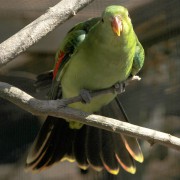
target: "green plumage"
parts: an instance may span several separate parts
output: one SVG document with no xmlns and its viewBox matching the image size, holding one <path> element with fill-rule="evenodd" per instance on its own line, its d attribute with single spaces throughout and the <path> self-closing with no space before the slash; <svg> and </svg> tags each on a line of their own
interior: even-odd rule
<svg viewBox="0 0 180 180">
<path fill-rule="evenodd" d="M 49 95 L 49 99 L 66 98 L 73 97 L 79 95 L 82 89 L 93 90 L 99 90 L 113 86 L 115 83 L 124 81 L 131 75 L 135 75 L 139 72 L 143 65 L 144 59 L 144 52 L 143 48 L 138 40 L 129 17 L 127 9 L 121 6 L 108 6 L 103 13 L 102 17 L 94 18 L 78 24 L 70 30 L 64 39 L 56 55 L 56 60 L 53 73 L 53 79 L 52 86 Z M 136 139 L 130 138 L 94 128 L 66 119 L 63 123 L 59 123 L 57 118 L 48 117 L 40 133 L 38 138 L 45 142 L 36 141 L 27 160 L 27 167 L 34 169 L 40 169 L 64 158 L 74 160 L 75 158 L 82 169 L 87 169 L 88 164 L 98 171 L 105 167 L 107 171 L 113 174 L 117 174 L 119 170 L 118 163 L 127 171 L 132 173 L 136 172 L 133 158 L 138 161 L 143 161 L 143 157 L 140 148 Z M 107 107 L 106 112 L 110 112 L 107 116 L 119 119 L 119 115 L 117 111 L 122 112 L 121 106 L 118 102 L 117 94 L 114 93 L 110 94 L 101 95 L 92 99 L 90 103 L 84 103 L 80 102 L 71 104 L 69 106 L 76 109 L 91 113 L 107 114 L 102 111 L 103 107 Z M 38 77 L 40 82 L 44 81 L 52 77 L 50 74 Z M 66 142 L 64 139 L 68 141 L 68 145 L 64 145 L 64 149 L 62 144 Z M 124 121 L 127 121 L 127 116 L 123 114 Z M 45 131 L 50 127 L 49 134 Z M 64 140 L 57 135 L 60 134 Z M 124 157 L 120 157 L 122 153 Z M 53 143 L 49 146 L 52 141 Z"/>
</svg>

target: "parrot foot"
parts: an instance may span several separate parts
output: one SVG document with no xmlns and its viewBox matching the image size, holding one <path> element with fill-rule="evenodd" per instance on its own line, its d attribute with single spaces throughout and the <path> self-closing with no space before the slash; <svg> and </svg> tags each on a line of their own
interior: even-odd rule
<svg viewBox="0 0 180 180">
<path fill-rule="evenodd" d="M 121 93 L 125 92 L 125 86 L 126 86 L 125 82 L 119 82 L 114 85 L 115 91 L 117 94 L 121 94 Z"/>
<path fill-rule="evenodd" d="M 80 94 L 82 101 L 81 99 L 82 103 L 86 104 L 89 103 L 90 103 L 92 98 L 89 91 L 85 89 L 81 89 L 83 90 L 80 90 Z"/>
</svg>

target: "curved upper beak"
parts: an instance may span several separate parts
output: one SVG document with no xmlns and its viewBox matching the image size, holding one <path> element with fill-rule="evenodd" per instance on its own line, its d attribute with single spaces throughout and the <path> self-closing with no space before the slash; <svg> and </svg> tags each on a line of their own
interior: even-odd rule
<svg viewBox="0 0 180 180">
<path fill-rule="evenodd" d="M 121 36 L 120 35 L 123 29 L 122 24 L 122 22 L 120 18 L 116 16 L 115 16 L 112 21 L 111 24 L 112 28 L 114 32 L 117 36 Z"/>
</svg>

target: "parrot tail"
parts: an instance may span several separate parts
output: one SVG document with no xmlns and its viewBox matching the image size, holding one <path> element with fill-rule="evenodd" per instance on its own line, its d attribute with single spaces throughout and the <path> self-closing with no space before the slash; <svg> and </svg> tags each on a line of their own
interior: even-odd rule
<svg viewBox="0 0 180 180">
<path fill-rule="evenodd" d="M 86 169 L 90 166 L 97 171 L 101 171 L 104 167 L 110 174 L 118 174 L 119 170 L 119 163 L 122 168 L 128 172 L 133 174 L 136 172 L 136 168 L 134 160 L 141 162 L 143 161 L 143 157 L 138 141 L 134 138 L 93 127 L 86 125 L 79 129 L 71 129 L 68 122 L 63 119 L 58 118 L 54 117 L 48 116 L 39 133 L 30 151 L 26 162 L 26 166 L 27 170 L 39 171 L 49 167 L 55 163 L 60 161 L 67 160 L 71 162 L 76 161 L 81 169 Z M 103 108 L 99 114 L 108 116 L 108 113 L 111 109 L 111 117 L 118 118 L 120 113 L 119 108 L 115 110 L 114 107 L 119 107 L 118 101 L 116 100 L 107 107 Z M 125 115 L 121 116 L 125 118 Z"/>
</svg>

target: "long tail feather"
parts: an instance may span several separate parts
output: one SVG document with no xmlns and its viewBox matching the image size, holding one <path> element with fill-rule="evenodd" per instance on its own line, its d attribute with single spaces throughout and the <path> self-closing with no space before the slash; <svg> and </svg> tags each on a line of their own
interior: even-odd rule
<svg viewBox="0 0 180 180">
<path fill-rule="evenodd" d="M 134 161 L 127 150 L 126 149 L 126 148 L 121 137 L 121 135 L 117 134 L 115 134 L 113 135 L 115 144 L 115 149 L 116 157 L 118 161 L 123 168 L 123 169 L 132 174 L 134 174 L 136 171 L 136 167 Z"/>
<path fill-rule="evenodd" d="M 137 138 L 129 137 L 131 136 L 122 135 L 122 138 L 126 147 L 126 148 L 133 158 L 137 161 L 141 163 L 142 163 L 144 159 L 143 154 L 142 152 L 138 141 Z M 129 122 L 128 117 L 118 97 L 115 100 L 115 101 L 117 105 L 117 107 L 118 105 L 120 109 L 124 118 L 123 119 L 127 122 Z"/>
<path fill-rule="evenodd" d="M 119 97 L 116 97 L 114 101 L 113 101 L 108 105 L 102 108 L 102 109 L 100 113 L 101 114 L 105 116 L 110 117 L 117 119 L 119 119 L 126 122 L 129 122 L 127 114 L 126 114 L 124 109 L 119 99 Z M 140 146 L 137 139 L 129 136 L 123 135 L 121 135 L 122 138 L 126 148 L 131 155 L 135 160 L 139 162 L 143 162 L 144 159 L 143 154 L 141 150 Z"/>
<path fill-rule="evenodd" d="M 43 152 L 42 153 L 41 157 L 39 157 L 36 163 L 34 168 L 32 169 L 37 170 L 41 170 L 46 168 L 48 166 L 46 166 L 50 160 L 53 154 L 53 152 L 55 148 L 56 147 L 52 144 L 55 144 L 57 133 L 58 131 L 57 132 L 57 127 L 54 127 L 54 129 L 52 133 L 52 137 L 53 137 L 51 140 L 51 142 L 47 144 L 47 149 Z"/>
<path fill-rule="evenodd" d="M 56 141 L 54 142 L 56 143 L 52 145 L 55 147 L 54 150 L 51 160 L 48 162 L 47 166 L 50 166 L 56 162 L 60 161 L 66 156 L 67 152 L 70 148 L 71 146 L 74 133 L 74 131 L 69 129 L 68 123 L 63 120 L 55 119 L 58 121 L 56 125 L 57 126 L 59 127 L 57 134 L 57 137 L 55 137 Z"/>
<path fill-rule="evenodd" d="M 86 132 L 87 131 L 86 128 L 87 126 L 84 125 L 80 130 L 77 130 L 75 140 L 73 146 L 73 152 L 76 160 L 78 164 L 81 169 L 86 170 L 88 167 L 89 166 L 87 161 L 87 157 L 85 152 L 85 148 Z"/>
<path fill-rule="evenodd" d="M 114 152 L 115 146 L 112 133 L 104 130 L 102 130 L 102 142 L 101 157 L 103 164 L 106 170 L 110 173 L 115 175 L 118 174 L 119 170 L 119 166 L 115 156 L 115 150 Z"/>
<path fill-rule="evenodd" d="M 130 154 L 133 158 L 135 160 L 141 163 L 144 161 L 144 157 L 139 144 L 136 138 L 130 137 L 131 136 L 121 135 L 126 148 Z"/>
<path fill-rule="evenodd" d="M 89 163 L 92 167 L 94 169 L 97 171 L 101 171 L 103 167 L 103 166 L 100 155 L 101 147 L 101 130 L 97 128 L 89 126 L 87 126 L 87 130 L 85 146 L 86 150 L 87 159 Z"/>
<path fill-rule="evenodd" d="M 40 132 L 39 133 L 28 155 L 26 163 L 26 168 L 34 168 L 34 167 L 41 158 L 46 151 L 47 151 L 49 144 L 51 141 L 53 137 L 52 129 L 54 128 L 54 125 L 48 118 L 43 125 Z"/>
<path fill-rule="evenodd" d="M 31 149 L 27 159 L 26 166 L 27 169 L 40 170 L 53 164 L 58 161 L 62 160 L 66 155 L 70 156 L 70 152 L 68 155 L 69 148 L 72 147 L 72 141 L 75 132 L 73 130 L 69 129 L 68 123 L 64 120 L 49 116 L 46 120 L 41 129 Z"/>
</svg>

